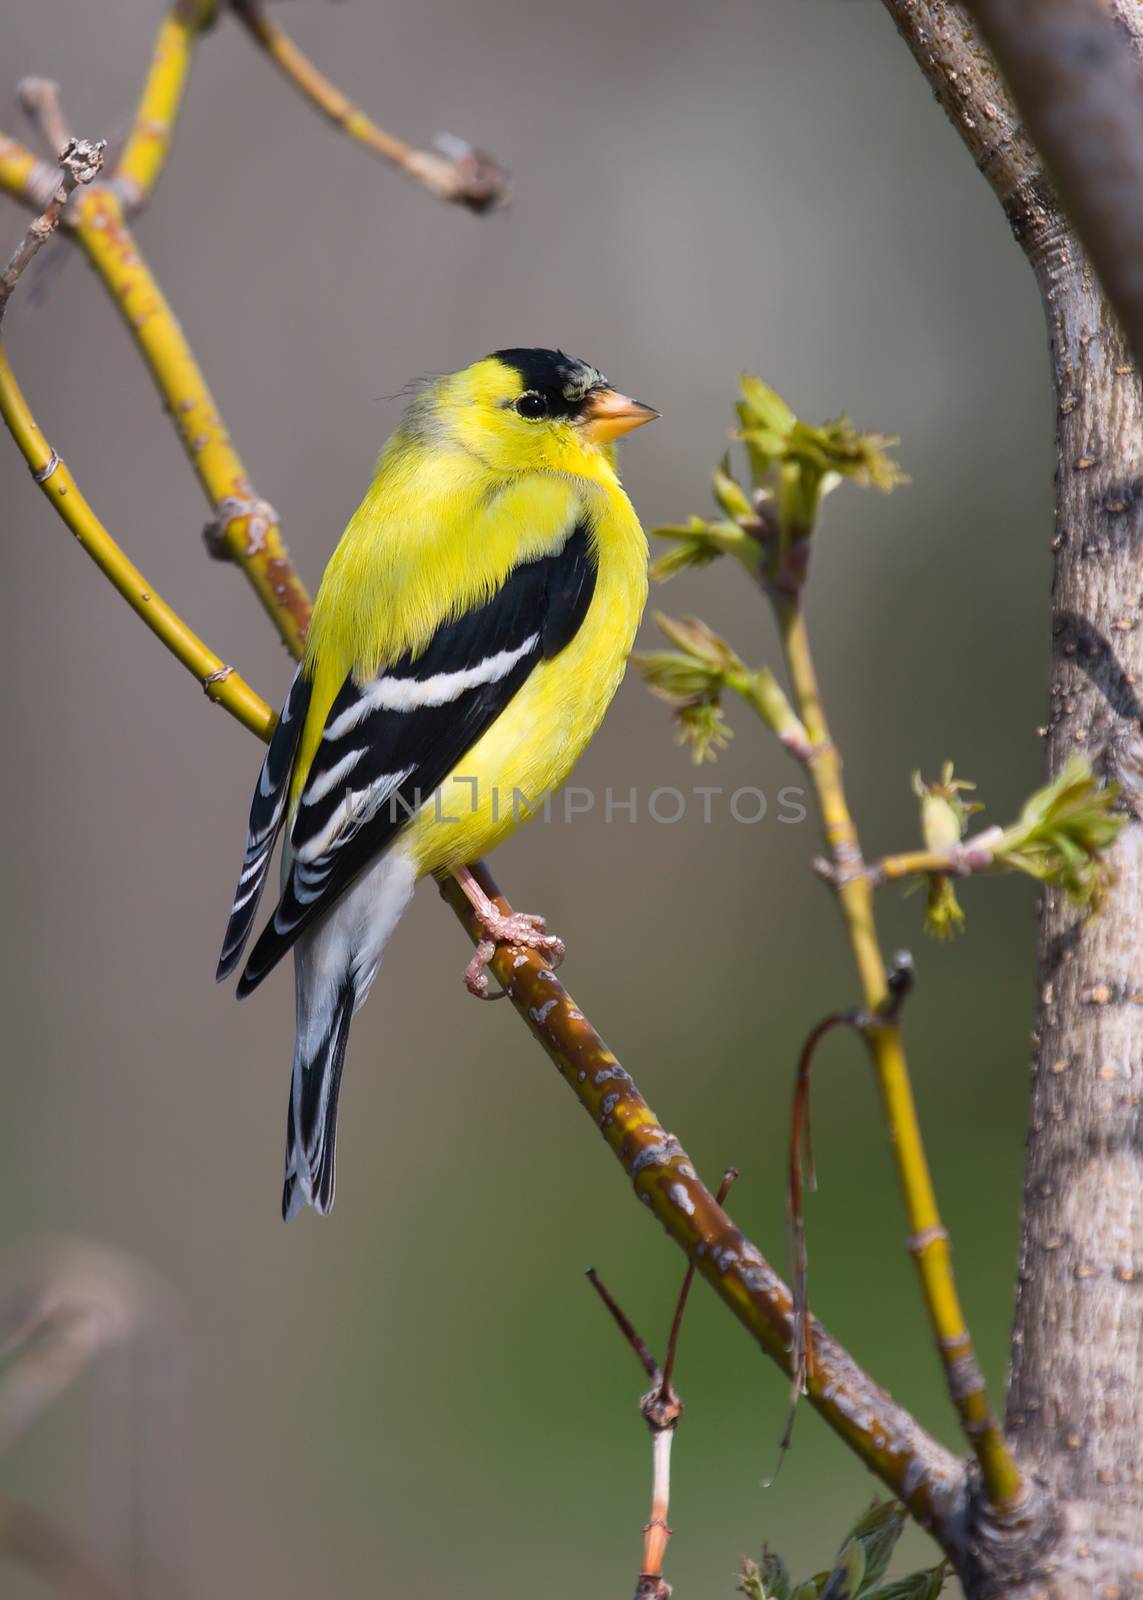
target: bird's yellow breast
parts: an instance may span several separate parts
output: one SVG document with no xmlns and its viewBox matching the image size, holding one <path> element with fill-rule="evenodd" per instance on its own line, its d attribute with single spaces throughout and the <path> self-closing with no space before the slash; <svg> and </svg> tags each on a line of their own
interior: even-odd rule
<svg viewBox="0 0 1143 1600">
<path fill-rule="evenodd" d="M 535 667 L 516 696 L 401 835 L 421 872 L 447 870 L 488 851 L 526 817 L 527 807 L 516 795 L 533 798 L 563 782 L 593 734 L 619 685 L 647 595 L 647 540 L 608 458 L 601 451 L 582 474 L 539 471 L 512 476 L 492 474 L 478 456 L 460 449 L 426 451 L 398 434 L 387 449 L 378 474 L 329 563 L 315 603 L 304 665 L 314 685 L 291 788 L 291 809 L 296 805 L 333 701 L 350 673 L 363 683 L 405 654 L 422 650 L 441 623 L 489 600 L 516 565 L 559 550 L 576 524 L 585 521 L 598 568 L 593 596 L 581 629 L 561 653 Z"/>
</svg>

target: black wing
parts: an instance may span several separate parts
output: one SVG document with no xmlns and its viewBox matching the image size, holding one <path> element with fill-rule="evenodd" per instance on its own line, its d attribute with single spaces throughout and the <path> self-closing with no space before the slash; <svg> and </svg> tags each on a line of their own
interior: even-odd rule
<svg viewBox="0 0 1143 1600">
<path fill-rule="evenodd" d="M 349 677 L 330 709 L 319 749 L 309 770 L 291 831 L 292 868 L 275 915 L 258 939 L 237 987 L 240 996 L 252 991 L 292 945 L 304 928 L 329 908 L 439 786 L 512 699 L 537 663 L 560 653 L 577 633 L 595 592 L 596 566 L 585 523 L 576 525 L 560 552 L 518 565 L 491 600 L 442 625 L 418 657 L 407 654 L 363 687 Z"/>
<path fill-rule="evenodd" d="M 284 817 L 290 776 L 312 689 L 298 668 L 265 757 L 250 809 L 244 858 L 216 973 L 217 981 L 227 977 L 238 963 L 250 933 L 267 877 L 273 848 Z"/>
</svg>

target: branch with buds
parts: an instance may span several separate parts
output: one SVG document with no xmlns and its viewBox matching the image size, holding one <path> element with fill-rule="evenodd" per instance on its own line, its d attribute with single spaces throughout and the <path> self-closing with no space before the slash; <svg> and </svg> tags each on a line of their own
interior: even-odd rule
<svg viewBox="0 0 1143 1600">
<path fill-rule="evenodd" d="M 859 433 L 846 417 L 817 426 L 805 424 L 770 386 L 749 375 L 742 377 L 734 439 L 744 445 L 751 488 L 740 485 L 726 456 L 713 474 L 713 494 L 723 517 L 657 529 L 671 547 L 654 568 L 660 579 L 731 553 L 750 572 L 770 601 L 778 627 L 791 691 L 788 699 L 766 668 L 751 674 L 729 645 L 699 621 L 667 625 L 679 654 L 644 657 L 638 662 L 654 694 L 671 701 L 698 758 L 712 756 L 727 734 L 721 723 L 723 690 L 731 689 L 745 697 L 806 767 L 813 785 L 828 853 L 824 875 L 833 886 L 859 975 L 865 1024 L 861 1028 L 878 1079 L 909 1222 L 909 1240 L 950 1395 L 976 1457 L 989 1505 L 1005 1516 L 1024 1504 L 1028 1492 L 988 1398 L 955 1286 L 949 1241 L 938 1210 L 910 1084 L 899 1020 L 891 1010 L 890 973 L 878 943 L 873 910 L 873 886 L 844 790 L 841 761 L 827 722 L 802 603 L 812 545 L 824 499 L 846 480 L 887 492 L 905 480 L 884 435 Z M 761 695 L 744 692 L 744 687 L 766 685 L 765 706 Z"/>
</svg>

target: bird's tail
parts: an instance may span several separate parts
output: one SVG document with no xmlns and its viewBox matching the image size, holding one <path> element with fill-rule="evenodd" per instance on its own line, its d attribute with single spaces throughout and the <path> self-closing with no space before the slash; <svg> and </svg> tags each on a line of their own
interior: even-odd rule
<svg viewBox="0 0 1143 1600">
<path fill-rule="evenodd" d="M 297 1029 L 288 1119 L 282 1213 L 287 1222 L 308 1203 L 324 1216 L 332 1207 L 335 1189 L 335 1143 L 338 1100 L 351 1020 L 368 995 L 386 944 L 412 894 L 417 876 L 410 860 L 394 852 L 380 859 L 295 946 Z"/>
</svg>

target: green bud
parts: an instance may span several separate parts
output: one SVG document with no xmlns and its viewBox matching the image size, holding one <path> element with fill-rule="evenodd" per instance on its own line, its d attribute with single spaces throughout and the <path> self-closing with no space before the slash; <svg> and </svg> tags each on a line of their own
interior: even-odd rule
<svg viewBox="0 0 1143 1600">
<path fill-rule="evenodd" d="M 969 816 L 984 809 L 980 802 L 966 801 L 963 793 L 975 791 L 975 783 L 955 778 L 953 762 L 945 762 L 939 779 L 927 783 L 918 771 L 913 773 L 912 786 L 921 802 L 921 831 L 927 849 L 937 851 L 947 849 L 960 842 L 965 833 Z"/>
<path fill-rule="evenodd" d="M 740 518 L 752 520 L 754 516 L 754 510 L 749 499 L 730 471 L 729 454 L 713 472 L 712 481 L 714 497 L 720 508 L 729 519 L 736 520 Z"/>
</svg>

